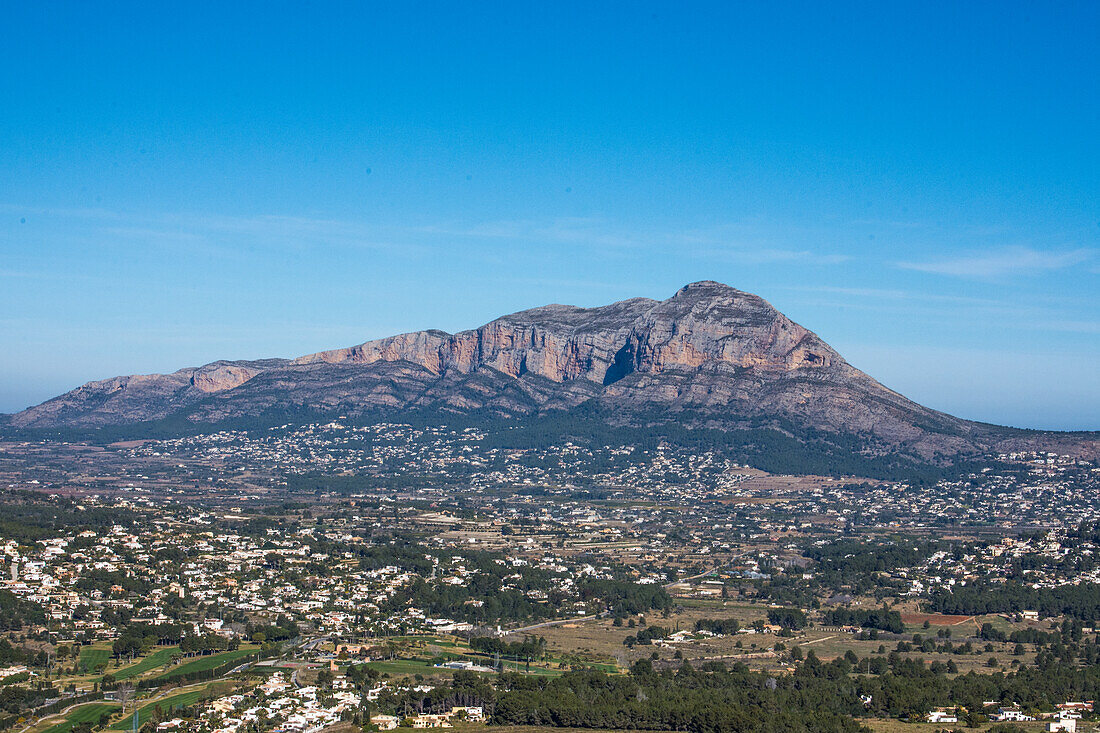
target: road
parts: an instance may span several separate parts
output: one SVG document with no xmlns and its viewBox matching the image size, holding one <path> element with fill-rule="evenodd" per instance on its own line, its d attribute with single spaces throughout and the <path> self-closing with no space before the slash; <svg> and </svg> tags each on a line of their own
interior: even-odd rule
<svg viewBox="0 0 1100 733">
<path fill-rule="evenodd" d="M 321 644 L 331 640 L 332 637 L 327 635 L 298 643 L 298 648 L 308 651 L 314 649 Z"/>
<path fill-rule="evenodd" d="M 244 670 L 251 666 L 255 662 L 246 662 L 228 671 L 224 676 L 229 676 L 235 674 Z"/>
<path fill-rule="evenodd" d="M 131 704 L 136 709 L 170 695 L 176 695 L 191 689 L 207 686 L 209 682 L 204 682 L 178 687 L 171 687 L 160 690 L 149 698 L 132 700 Z M 36 720 L 29 721 L 18 733 L 24 733 L 30 729 L 54 718 L 63 718 L 74 709 L 82 706 L 104 704 L 105 700 L 100 699 L 73 704 L 57 712 Z"/>
<path fill-rule="evenodd" d="M 721 565 L 714 568 L 695 575 L 669 582 L 662 586 L 663 588 L 668 589 L 678 584 L 692 581 L 717 572 L 727 567 L 728 563 L 725 565 Z"/>
<path fill-rule="evenodd" d="M 798 646 L 805 646 L 829 640 L 837 637 L 837 635 L 828 636 L 804 642 L 803 642 Z"/>
<path fill-rule="evenodd" d="M 562 624 L 601 618 L 608 616 L 611 611 L 604 611 L 598 614 L 555 620 L 513 629 L 502 630 L 502 634 L 505 635 L 524 633 L 542 628 L 550 627 Z"/>
<path fill-rule="evenodd" d="M 38 725 L 54 718 L 62 718 L 75 708 L 85 705 L 102 704 L 103 700 L 99 699 L 71 705 L 57 712 L 38 719 L 32 719 L 17 733 L 22 733 Z"/>
</svg>

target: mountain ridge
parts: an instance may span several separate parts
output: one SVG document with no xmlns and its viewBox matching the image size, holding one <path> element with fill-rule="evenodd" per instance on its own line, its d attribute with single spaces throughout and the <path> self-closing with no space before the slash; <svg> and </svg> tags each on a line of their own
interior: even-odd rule
<svg viewBox="0 0 1100 733">
<path fill-rule="evenodd" d="M 685 285 L 666 301 L 634 298 L 592 308 L 555 304 L 519 311 L 455 334 L 433 329 L 407 333 L 289 359 L 215 362 L 162 375 L 133 375 L 95 381 L 6 418 L 9 429 L 97 428 L 173 418 L 197 424 L 211 424 L 289 409 L 344 415 L 425 410 L 454 414 L 475 413 L 518 419 L 596 404 L 626 425 L 638 415 L 660 413 L 674 423 L 680 415 L 688 426 L 731 430 L 772 422 L 840 436 L 856 436 L 867 454 L 899 451 L 927 460 L 946 460 L 993 449 L 1036 446 L 1046 434 L 1055 443 L 1070 444 L 1069 434 L 1020 432 L 965 420 L 916 404 L 855 368 L 813 332 L 787 318 L 763 298 L 711 280 Z M 1084 439 L 1084 450 L 1095 450 L 1096 438 Z"/>
</svg>

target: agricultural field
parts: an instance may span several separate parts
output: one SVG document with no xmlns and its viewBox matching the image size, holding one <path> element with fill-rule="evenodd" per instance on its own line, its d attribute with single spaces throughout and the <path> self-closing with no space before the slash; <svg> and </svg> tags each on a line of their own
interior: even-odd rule
<svg viewBox="0 0 1100 733">
<path fill-rule="evenodd" d="M 388 674 L 394 677 L 411 676 L 417 674 L 428 676 L 436 675 L 449 677 L 453 671 L 435 668 L 428 661 L 412 659 L 397 659 L 385 661 L 369 662 L 367 666 L 378 671 L 383 674 Z"/>
<path fill-rule="evenodd" d="M 440 660 L 453 661 L 465 661 L 484 666 L 495 666 L 496 655 L 472 650 L 466 640 L 456 637 L 420 636 L 407 635 L 398 637 L 389 637 L 385 643 L 394 645 L 396 657 L 393 661 L 379 660 L 368 663 L 370 667 L 395 676 L 401 674 L 446 675 L 452 671 L 433 667 Z M 518 660 L 502 657 L 500 661 L 505 670 L 544 676 L 557 676 L 574 664 L 584 664 L 612 674 L 620 669 L 614 661 L 595 662 L 574 657 L 551 654 L 539 661 L 532 660 L 529 669 L 526 660 Z"/>
<path fill-rule="evenodd" d="M 550 652 L 554 655 L 578 655 L 595 660 L 618 660 L 620 664 L 651 654 L 657 647 L 640 645 L 630 652 L 622 643 L 628 636 L 635 635 L 644 627 L 615 626 L 611 618 L 578 620 L 536 630 L 536 634 L 546 638 Z M 736 619 L 743 628 L 765 618 L 768 610 L 767 606 L 725 601 L 685 599 L 677 602 L 677 610 L 666 618 L 657 612 L 645 616 L 647 624 L 661 626 L 674 631 L 681 629 L 693 629 L 696 621 L 703 618 L 722 619 Z M 711 640 L 704 646 L 682 645 L 684 655 L 697 658 L 705 656 L 726 656 L 760 651 L 763 646 L 770 647 L 775 640 L 774 636 L 743 635 Z M 736 641 L 741 641 L 743 649 L 735 648 Z M 661 652 L 662 656 L 671 656 L 673 651 Z"/>
<path fill-rule="evenodd" d="M 827 661 L 852 652 L 862 659 L 894 652 L 899 641 L 911 641 L 914 634 L 943 643 L 938 633 L 951 633 L 950 640 L 954 645 L 969 641 L 973 649 L 970 654 L 912 651 L 900 653 L 903 658 L 920 658 L 929 663 L 954 661 L 960 673 L 1010 669 L 1034 662 L 1035 654 L 1030 646 L 1023 654 L 1015 654 L 1015 644 L 1004 642 L 988 642 L 976 636 L 982 625 L 988 623 L 1006 635 L 1016 630 L 1040 626 L 1035 623 L 1013 623 L 998 615 L 972 617 L 906 614 L 905 632 L 901 634 L 880 633 L 877 639 L 860 639 L 857 634 L 811 626 L 784 637 L 768 634 L 743 633 L 664 644 L 638 645 L 629 650 L 622 641 L 644 629 L 640 617 L 635 617 L 635 628 L 614 625 L 611 619 L 585 619 L 538 629 L 535 633 L 546 638 L 551 655 L 560 660 L 573 658 L 615 660 L 622 668 L 643 657 L 671 661 L 675 655 L 691 662 L 721 661 L 727 663 L 741 661 L 756 669 L 777 669 L 789 666 L 789 660 L 772 651 L 777 643 L 788 649 L 799 646 L 804 654 L 810 650 L 820 659 Z M 674 631 L 693 628 L 698 619 L 736 619 L 743 629 L 750 628 L 753 622 L 765 619 L 771 606 L 728 600 L 678 599 L 675 609 L 668 617 L 655 613 L 645 616 L 646 623 Z M 995 668 L 988 663 L 991 657 L 996 661 Z"/>
</svg>

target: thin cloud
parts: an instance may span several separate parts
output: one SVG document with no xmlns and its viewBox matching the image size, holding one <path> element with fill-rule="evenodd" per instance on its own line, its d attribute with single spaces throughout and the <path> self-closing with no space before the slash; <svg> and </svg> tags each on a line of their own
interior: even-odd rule
<svg viewBox="0 0 1100 733">
<path fill-rule="evenodd" d="M 841 264 L 851 260 L 851 256 L 840 254 L 817 253 L 809 250 L 795 250 L 779 248 L 738 246 L 726 248 L 709 248 L 697 250 L 693 253 L 695 257 L 745 264 L 797 263 L 823 265 Z"/>
<path fill-rule="evenodd" d="M 841 287 L 831 286 L 785 286 L 780 289 L 796 292 L 837 294 L 846 296 L 893 301 L 913 301 L 921 303 L 935 302 L 970 305 L 998 307 L 1012 306 L 1013 302 L 994 299 L 969 296 L 936 294 L 920 291 L 909 291 L 898 289 Z"/>
<path fill-rule="evenodd" d="M 895 289 L 823 286 L 786 286 L 778 289 L 796 293 L 845 296 L 840 300 L 812 297 L 799 299 L 800 305 L 804 307 L 857 310 L 880 314 L 895 313 L 930 320 L 949 317 L 953 322 L 975 325 L 1010 322 L 1013 328 L 1027 331 L 1090 334 L 1100 333 L 1100 322 L 1072 317 L 1078 305 L 1036 303 L 1037 298 L 1006 300 Z"/>
<path fill-rule="evenodd" d="M 1092 321 L 1063 321 L 1040 324 L 1039 328 L 1072 333 L 1100 334 L 1100 322 Z"/>
<path fill-rule="evenodd" d="M 1016 275 L 1024 275 L 1063 269 L 1084 262 L 1092 257 L 1092 250 L 1083 249 L 1061 252 L 1041 251 L 1026 247 L 1007 247 L 999 250 L 924 262 L 898 262 L 898 268 L 957 277 L 998 278 Z"/>
<path fill-rule="evenodd" d="M 368 222 L 286 215 L 230 215 L 176 212 L 123 212 L 99 208 L 79 208 L 24 206 L 0 202 L 0 212 L 25 215 L 41 221 L 63 222 L 81 222 L 81 231 L 155 244 L 199 246 L 206 242 L 211 253 L 235 254 L 236 249 L 227 245 L 228 237 L 236 247 L 246 240 L 270 246 L 278 245 L 303 248 L 322 244 L 387 251 L 405 254 L 427 251 L 412 241 L 393 241 L 407 239 L 407 229 L 377 226 Z"/>
<path fill-rule="evenodd" d="M 466 225 L 456 224 L 431 225 L 414 228 L 411 232 L 436 237 L 458 237 L 476 240 L 512 240 L 573 245 L 597 246 L 609 249 L 623 250 L 672 244 L 682 244 L 697 241 L 690 234 L 678 232 L 671 233 L 648 230 L 633 230 L 617 226 L 613 223 L 598 217 L 565 217 L 543 220 L 524 219 L 487 221 Z"/>
<path fill-rule="evenodd" d="M 754 265 L 793 263 L 830 266 L 851 261 L 851 255 L 803 248 L 800 243 L 814 240 L 814 230 L 756 221 L 730 222 L 705 228 L 663 228 L 631 227 L 603 217 L 561 217 L 408 225 L 384 225 L 360 221 L 287 215 L 234 215 L 174 212 L 127 213 L 98 208 L 64 208 L 30 207 L 0 202 L 0 212 L 20 213 L 50 220 L 72 220 L 92 223 L 97 233 L 155 244 L 209 245 L 213 254 L 234 255 L 235 247 L 227 247 L 228 240 L 239 246 L 244 239 L 272 246 L 305 247 L 322 244 L 385 250 L 405 255 L 428 254 L 442 245 L 449 247 L 455 238 L 483 244 L 520 242 L 593 248 L 606 257 L 625 257 L 641 250 L 651 251 L 676 248 L 701 258 Z"/>
<path fill-rule="evenodd" d="M 626 254 L 639 250 L 654 250 L 675 247 L 694 257 L 744 264 L 803 263 L 825 265 L 849 262 L 853 257 L 843 254 L 814 251 L 772 245 L 776 228 L 766 224 L 749 222 L 729 223 L 709 228 L 663 229 L 625 227 L 601 217 L 568 217 L 545 220 L 501 220 L 462 225 L 440 225 L 420 227 L 414 230 L 429 236 L 459 237 L 477 240 L 536 242 L 601 248 L 602 252 Z M 810 236 L 786 231 L 784 239 L 806 240 Z"/>
</svg>

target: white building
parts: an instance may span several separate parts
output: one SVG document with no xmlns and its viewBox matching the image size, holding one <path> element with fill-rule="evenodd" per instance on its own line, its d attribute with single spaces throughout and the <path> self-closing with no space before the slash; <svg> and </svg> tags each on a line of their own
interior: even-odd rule
<svg viewBox="0 0 1100 733">
<path fill-rule="evenodd" d="M 954 710 L 946 710 L 940 709 L 931 711 L 926 716 L 927 722 L 932 723 L 958 723 L 958 716 Z"/>
<path fill-rule="evenodd" d="M 397 717 L 383 714 L 371 715 L 370 722 L 381 730 L 392 730 L 397 728 L 400 722 Z"/>
</svg>

